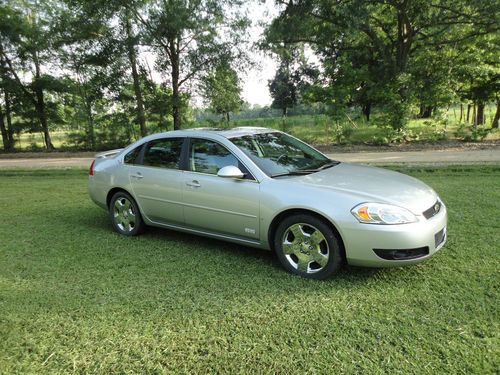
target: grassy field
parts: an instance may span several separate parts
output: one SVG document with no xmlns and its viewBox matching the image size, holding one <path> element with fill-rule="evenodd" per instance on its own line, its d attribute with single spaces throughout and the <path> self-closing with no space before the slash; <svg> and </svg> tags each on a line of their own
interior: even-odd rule
<svg viewBox="0 0 500 375">
<path fill-rule="evenodd" d="M 0 373 L 217 373 L 279 374 L 332 373 L 423 373 L 496 374 L 500 363 L 499 317 L 500 170 L 498 166 L 409 169 L 402 170 L 423 180 L 435 188 L 449 207 L 449 242 L 444 249 L 426 263 L 406 268 L 374 270 L 348 267 L 336 278 L 321 282 L 302 279 L 283 272 L 272 253 L 159 229 L 151 229 L 138 238 L 125 238 L 113 233 L 105 213 L 87 198 L 85 172 L 80 170 L 30 171 L 0 171 Z"/>
</svg>

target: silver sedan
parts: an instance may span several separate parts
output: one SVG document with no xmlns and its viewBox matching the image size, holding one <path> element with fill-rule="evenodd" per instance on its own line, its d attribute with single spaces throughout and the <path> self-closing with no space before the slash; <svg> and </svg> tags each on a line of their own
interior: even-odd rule
<svg viewBox="0 0 500 375">
<path fill-rule="evenodd" d="M 285 270 L 305 277 L 322 279 L 335 274 L 346 261 L 350 265 L 381 267 L 413 264 L 429 258 L 443 246 L 446 240 L 447 213 L 445 206 L 433 189 L 415 178 L 383 169 L 334 161 L 303 142 L 285 133 L 269 129 L 244 127 L 227 130 L 210 128 L 168 132 L 148 136 L 123 149 L 97 155 L 89 171 L 89 192 L 93 201 L 108 211 L 114 229 L 122 235 L 131 236 L 139 234 L 146 226 L 156 226 L 234 242 L 241 244 L 275 251 Z"/>
</svg>

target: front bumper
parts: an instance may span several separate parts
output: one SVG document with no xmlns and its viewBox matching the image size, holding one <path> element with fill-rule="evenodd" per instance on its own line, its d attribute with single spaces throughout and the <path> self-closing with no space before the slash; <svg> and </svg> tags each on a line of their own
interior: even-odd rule
<svg viewBox="0 0 500 375">
<path fill-rule="evenodd" d="M 354 223 L 343 227 L 342 235 L 346 251 L 347 262 L 351 265 L 374 267 L 387 267 L 407 265 L 418 263 L 430 257 L 444 246 L 446 239 L 447 211 L 444 204 L 439 213 L 428 219 L 419 215 L 419 221 L 411 224 L 395 225 L 381 225 Z"/>
</svg>

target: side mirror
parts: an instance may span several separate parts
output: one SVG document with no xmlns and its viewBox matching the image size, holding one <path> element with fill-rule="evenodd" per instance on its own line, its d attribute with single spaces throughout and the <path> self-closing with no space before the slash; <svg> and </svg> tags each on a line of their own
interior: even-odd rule
<svg viewBox="0 0 500 375">
<path fill-rule="evenodd" d="M 243 178 L 245 174 L 238 168 L 238 167 L 230 165 L 224 167 L 219 170 L 217 174 L 219 177 L 230 178 Z"/>
</svg>

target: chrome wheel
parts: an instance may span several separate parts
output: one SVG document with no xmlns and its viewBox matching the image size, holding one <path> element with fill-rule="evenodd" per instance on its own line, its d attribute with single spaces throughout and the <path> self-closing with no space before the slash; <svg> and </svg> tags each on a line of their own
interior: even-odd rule
<svg viewBox="0 0 500 375">
<path fill-rule="evenodd" d="M 327 265 L 330 254 L 328 243 L 321 231 L 312 225 L 303 223 L 296 223 L 287 228 L 284 233 L 282 241 L 282 247 L 285 257 L 291 266 L 297 270 L 304 273 L 310 274 L 318 272 L 324 269 Z"/>
<path fill-rule="evenodd" d="M 126 233 L 131 232 L 135 229 L 137 221 L 136 213 L 135 212 L 134 207 L 130 201 L 130 200 L 125 197 L 120 197 L 115 200 L 113 207 L 113 219 L 116 225 L 121 231 Z"/>
</svg>

